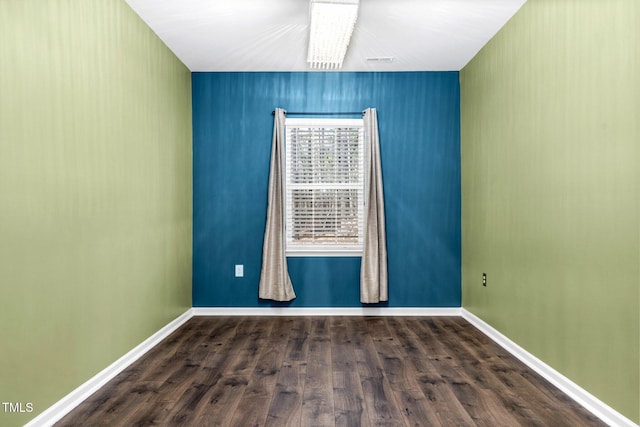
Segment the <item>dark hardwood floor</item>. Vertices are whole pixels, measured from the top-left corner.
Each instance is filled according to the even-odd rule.
[[[509,354],[463,319],[456,317],[194,317],[66,416],[56,426],[376,426],[603,426],[602,422]]]

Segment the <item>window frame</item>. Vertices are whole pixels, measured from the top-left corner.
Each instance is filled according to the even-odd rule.
[[[363,245],[365,206],[364,197],[365,193],[364,164],[365,151],[364,136],[364,121],[361,117],[357,119],[349,118],[308,118],[285,118],[285,147],[283,154],[284,175],[283,173],[284,201],[285,253],[287,257],[362,257]],[[358,153],[360,165],[360,182],[356,184],[361,195],[358,205],[358,244],[335,244],[303,245],[292,244],[289,234],[290,220],[289,189],[295,185],[290,182],[289,142],[289,127],[342,128],[359,128]],[[323,184],[313,183],[315,184],[296,184],[299,190],[306,185],[315,188],[323,188]],[[345,183],[324,183],[326,187],[339,187]],[[344,187],[354,187],[354,185]]]

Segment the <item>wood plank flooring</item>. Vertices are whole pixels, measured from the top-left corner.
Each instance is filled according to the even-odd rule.
[[[602,422],[509,354],[460,317],[194,317],[58,422],[56,426],[456,426],[605,426]]]

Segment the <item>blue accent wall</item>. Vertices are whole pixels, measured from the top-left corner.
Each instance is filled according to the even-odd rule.
[[[386,211],[389,283],[389,307],[458,307],[461,303],[461,224],[459,72],[350,73],[344,72],[316,72],[310,73],[192,73],[193,127],[193,307],[253,307],[279,305],[298,307],[359,307],[360,258],[288,258],[288,264],[297,299],[287,304],[258,300],[258,290],[267,204],[267,190],[273,121],[272,110],[277,106],[292,111],[358,111],[374,106],[378,112]],[[244,264],[244,278],[234,278],[234,264]]]

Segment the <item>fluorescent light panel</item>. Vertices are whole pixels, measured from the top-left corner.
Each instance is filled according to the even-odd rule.
[[[311,68],[328,69],[337,69],[341,68],[357,18],[359,0],[332,1],[328,0],[311,0],[310,7],[310,36],[307,61]]]

